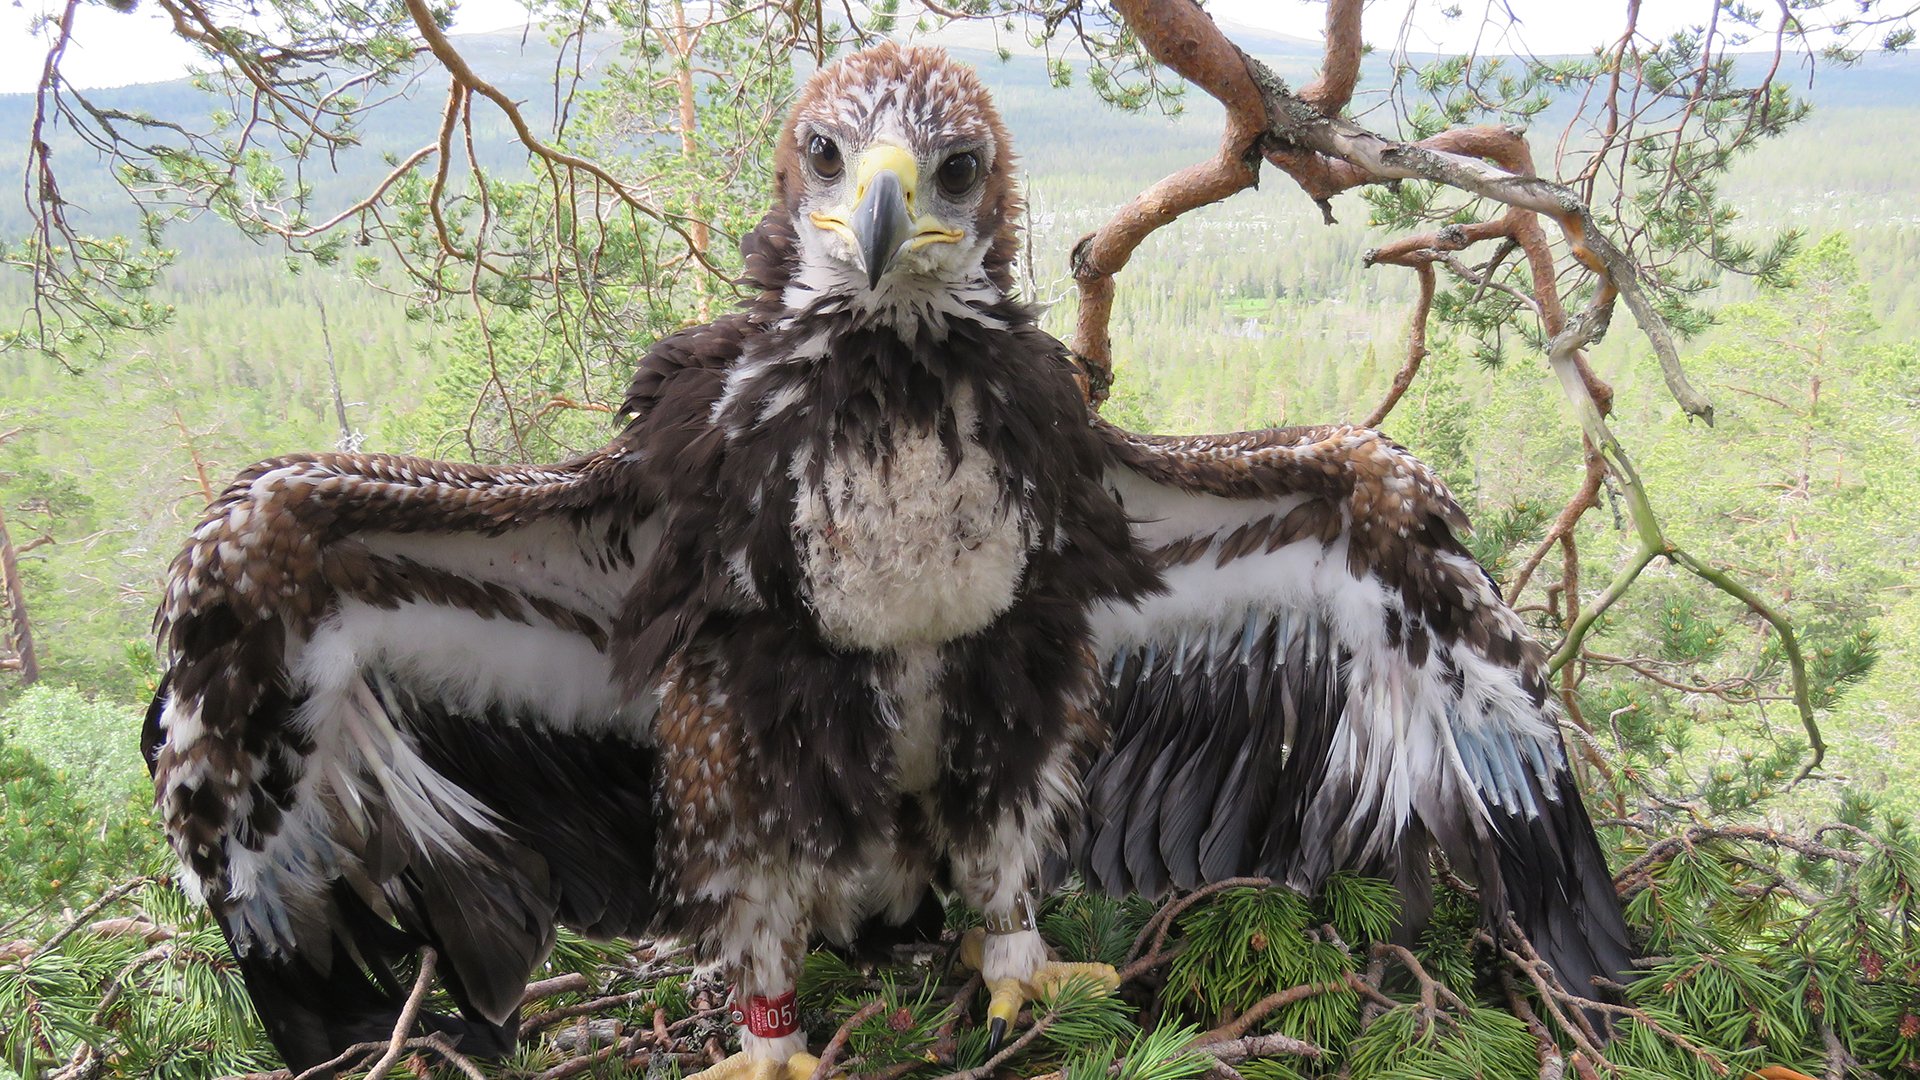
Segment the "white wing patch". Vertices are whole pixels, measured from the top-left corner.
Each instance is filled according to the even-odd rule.
[[[1520,820],[1539,817],[1562,762],[1553,701],[1537,702],[1518,668],[1484,656],[1466,641],[1437,638],[1410,658],[1403,635],[1429,632],[1398,591],[1370,568],[1356,574],[1348,562],[1353,526],[1347,507],[1327,505],[1318,520],[1338,525],[1330,540],[1317,523],[1303,537],[1267,550],[1264,541],[1279,534],[1266,526],[1303,506],[1309,495],[1231,498],[1161,483],[1121,466],[1108,475],[1108,486],[1126,509],[1142,547],[1167,553],[1164,591],[1132,603],[1108,603],[1091,613],[1096,640],[1115,694],[1128,700],[1127,728],[1116,736],[1128,757],[1113,759],[1100,805],[1121,816],[1089,822],[1110,834],[1098,849],[1117,874],[1142,865],[1156,844],[1196,835],[1189,813],[1234,815],[1235,809],[1211,805],[1182,811],[1176,794],[1137,797],[1126,789],[1180,774],[1183,758],[1169,764],[1152,740],[1171,738],[1226,776],[1245,739],[1285,721],[1285,745],[1271,744],[1273,752],[1313,757],[1288,766],[1287,775],[1311,788],[1275,794],[1298,815],[1298,850],[1265,854],[1294,886],[1311,890],[1336,869],[1392,867],[1415,822],[1462,837],[1488,834],[1497,811]],[[1505,642],[1524,633],[1469,559],[1447,551],[1421,552],[1461,584],[1462,613]],[[1225,748],[1205,733],[1226,719],[1210,712],[1244,683],[1244,710],[1275,709]],[[1261,844],[1268,825],[1249,820],[1249,843]],[[1192,857],[1163,848],[1171,866],[1192,866]],[[1148,680],[1127,697],[1119,679]],[[1323,704],[1314,679],[1334,681]],[[1232,538],[1244,531],[1263,542],[1234,545]],[[1116,849],[1112,829],[1131,837]],[[1264,695],[1306,696],[1275,703]]]

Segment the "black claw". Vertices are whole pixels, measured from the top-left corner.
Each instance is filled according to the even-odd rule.
[[[1008,1023],[1005,1019],[998,1017],[990,1018],[986,1052],[989,1059],[995,1055],[1003,1042],[1008,1029]]]

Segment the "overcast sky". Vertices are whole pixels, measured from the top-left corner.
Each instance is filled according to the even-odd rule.
[[[1461,0],[1467,16],[1447,20],[1439,11],[1457,5],[1449,0],[1375,0],[1366,8],[1366,39],[1373,45],[1390,48],[1396,41],[1410,2],[1417,4],[1409,48],[1418,51],[1463,51],[1472,46],[1488,2],[1514,11],[1519,18],[1518,39],[1536,53],[1582,52],[1619,34],[1625,4],[1582,0]],[[166,20],[155,4],[143,4],[132,14],[121,14],[97,3],[87,3],[78,12],[73,40],[62,68],[73,84],[87,88],[166,80],[182,76],[195,54],[168,31]],[[0,93],[30,91],[36,86],[45,60],[46,40],[26,32],[36,14],[62,10],[61,0],[0,0]],[[1320,36],[1325,4],[1311,0],[1211,0],[1208,6],[1220,18],[1306,38]],[[460,0],[454,31],[479,32],[523,24],[526,10],[515,0]],[[1714,0],[1645,0],[1640,22],[1642,30],[1660,37],[1701,20]],[[1481,42],[1482,52],[1516,52],[1514,42],[1493,39]]]

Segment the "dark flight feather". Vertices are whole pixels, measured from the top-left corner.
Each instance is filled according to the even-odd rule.
[[[1109,486],[1135,520],[1136,536],[1161,553],[1168,588],[1139,602],[1110,604],[1094,618],[1103,649],[1110,742],[1085,772],[1086,798],[1073,861],[1091,885],[1152,895],[1237,876],[1264,875],[1308,892],[1342,869],[1386,877],[1402,890],[1406,915],[1416,924],[1431,907],[1429,851],[1441,852],[1480,888],[1490,927],[1511,913],[1570,987],[1589,991],[1591,978],[1630,979],[1630,947],[1611,882],[1557,734],[1558,711],[1542,690],[1544,658],[1456,538],[1465,522],[1440,483],[1406,453],[1373,432],[1347,428],[1295,429],[1188,438],[1144,437],[1097,425],[1113,450]]]

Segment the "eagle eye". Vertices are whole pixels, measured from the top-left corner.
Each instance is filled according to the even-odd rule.
[[[938,167],[937,180],[943,192],[952,197],[963,196],[975,186],[980,176],[980,161],[976,152],[967,151],[951,155]]]
[[[807,146],[807,156],[809,165],[815,175],[824,180],[830,180],[840,175],[844,168],[844,162],[839,148],[833,140],[815,133],[809,140]]]

